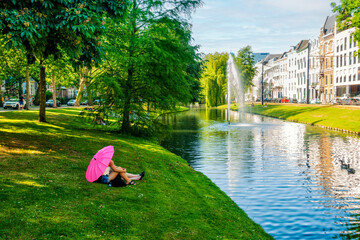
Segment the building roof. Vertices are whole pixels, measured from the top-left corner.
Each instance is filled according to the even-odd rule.
[[[296,45],[295,50],[298,52],[300,52],[308,48],[309,40],[302,40]]]
[[[281,54],[270,54],[263,59],[265,60],[263,60],[265,64],[271,60],[272,59],[276,58],[275,61],[278,57],[279,58],[283,55]]]
[[[323,34],[326,35],[334,33],[335,27],[336,18],[338,14],[333,14],[335,15],[329,16],[327,17],[323,28],[322,31],[323,29]]]

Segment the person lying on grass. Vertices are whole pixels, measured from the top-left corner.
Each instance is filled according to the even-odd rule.
[[[113,179],[114,180],[119,174],[123,180],[125,180],[127,185],[136,185],[136,183],[132,180],[142,180],[145,174],[145,172],[143,172],[137,175],[129,173],[128,174],[126,170],[127,169],[116,166],[112,160],[111,160],[108,166],[104,172],[95,182],[100,182],[106,184],[110,183]]]

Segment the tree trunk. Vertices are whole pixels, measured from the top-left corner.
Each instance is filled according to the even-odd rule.
[[[123,116],[121,130],[122,133],[126,134],[130,132],[130,112],[131,96],[132,98],[131,93],[132,84],[133,72],[131,67],[128,71],[128,79],[127,79],[124,99],[124,103]]]
[[[52,84],[53,100],[53,107],[55,108],[57,107],[56,98],[56,90],[55,79],[55,75],[53,72],[52,77]]]
[[[26,103],[25,107],[26,105],[26,110],[29,110],[30,104],[30,87],[29,72],[29,64],[27,64],[26,69]]]
[[[89,106],[93,106],[93,102],[91,90],[89,89],[89,85],[90,85],[89,81],[85,81],[87,95],[88,97],[88,104]]]
[[[43,65],[43,61],[40,61],[40,82],[39,86],[40,90],[40,98],[39,117],[39,122],[46,122],[46,111],[45,107],[46,101],[46,81],[45,70],[45,66]]]
[[[86,67],[84,67],[84,68],[80,70],[79,77],[80,75],[80,80],[79,89],[76,97],[75,104],[73,105],[77,106],[80,106],[81,98],[82,98],[82,94],[87,78],[86,79],[88,71]]]

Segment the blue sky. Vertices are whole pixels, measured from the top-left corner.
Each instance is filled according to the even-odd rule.
[[[333,14],[330,4],[333,0],[203,0],[204,4],[201,8],[197,9],[192,18],[194,43],[201,46],[200,51],[205,53],[222,52],[234,52],[249,44],[252,48],[253,52],[260,52],[281,53],[290,49],[290,46],[295,45],[302,39],[307,39],[319,36],[320,29],[324,24],[327,16]]]

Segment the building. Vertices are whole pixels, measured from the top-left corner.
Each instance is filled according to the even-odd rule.
[[[334,87],[335,95],[338,97],[345,95],[350,96],[356,96],[360,95],[360,57],[356,56],[356,52],[359,49],[357,43],[353,41],[352,33],[356,30],[353,28],[340,31],[336,31],[335,40],[336,44],[335,55],[335,80]]]
[[[335,97],[334,84],[334,65],[335,31],[336,15],[327,16],[324,26],[321,28],[319,40],[320,44],[319,48],[320,66],[320,79],[319,77],[320,89],[319,93],[320,95],[320,99],[322,103],[327,103],[331,101]]]
[[[253,53],[254,58],[254,62],[255,64],[260,62],[264,59],[269,55],[271,54],[269,53]]]
[[[308,54],[309,48],[309,40],[301,40],[297,45],[295,48],[295,54],[296,68],[296,73],[294,77],[296,78],[296,99],[300,102],[306,102],[307,96],[307,90],[308,64],[309,52]]]
[[[288,61],[287,52],[285,52],[277,59],[275,61],[274,71],[275,71],[273,79],[272,93],[273,98],[275,98],[279,99],[284,97],[285,96],[285,89],[284,91],[285,81],[286,83],[288,78],[287,73]]]
[[[263,89],[264,99],[267,98],[271,99],[272,98],[277,98],[277,96],[274,96],[275,84],[275,82],[278,82],[279,76],[279,71],[277,71],[279,62],[277,60],[281,58],[282,54],[269,54],[263,61],[264,65],[264,69],[263,74],[264,72],[263,79],[264,83],[263,84]]]
[[[319,100],[320,98],[319,91],[320,87],[319,82],[320,67],[319,48],[320,47],[319,43],[319,39],[313,39],[309,41],[310,47],[309,67],[309,96],[310,100],[315,99]]]

